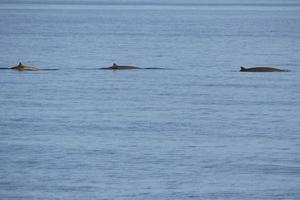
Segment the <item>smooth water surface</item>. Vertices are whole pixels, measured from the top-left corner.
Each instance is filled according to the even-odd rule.
[[[41,68],[59,68],[57,71],[22,72],[10,70],[0,70],[0,199],[80,200],[85,199],[204,199],[221,200],[260,199],[268,200],[285,199],[300,199],[300,54],[300,4],[296,1],[242,1],[207,2],[189,1],[143,1],[115,2],[90,0],[85,3],[78,1],[4,1],[0,1],[0,67],[11,67],[20,62]],[[292,70],[287,73],[238,73],[240,65],[247,66],[270,66]],[[166,70],[142,70],[120,71],[97,70],[101,67],[107,67],[115,63],[144,67],[162,67]]]

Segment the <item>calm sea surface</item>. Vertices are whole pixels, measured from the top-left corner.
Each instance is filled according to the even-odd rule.
[[[42,68],[59,68],[56,71],[21,72],[10,70],[0,70],[0,199],[7,200],[60,200],[107,199],[111,200],[136,199],[141,200],[192,199],[253,200],[300,199],[300,3],[296,1],[246,1],[239,3],[232,1],[200,3],[192,0],[188,2],[178,1],[113,1],[61,1],[4,1],[0,1],[0,67],[12,67],[20,61],[25,64]],[[240,65],[247,66],[270,66],[292,70],[287,73],[238,73]],[[121,71],[97,70],[101,67],[107,67],[115,63],[144,67],[162,67],[166,70],[143,70]]]

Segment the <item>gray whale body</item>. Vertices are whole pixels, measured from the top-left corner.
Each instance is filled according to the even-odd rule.
[[[118,64],[113,63],[113,65],[109,67],[104,68],[100,68],[100,69],[105,70],[123,70],[138,69],[142,69],[142,68],[134,66],[120,65],[116,65]]]
[[[241,67],[240,72],[287,72],[290,71],[285,69],[281,69],[270,67],[255,67],[249,68]]]
[[[165,69],[163,68],[143,68],[134,66],[124,65],[118,65],[114,63],[113,64],[113,65],[109,67],[99,68],[102,70],[127,70],[142,69]]]

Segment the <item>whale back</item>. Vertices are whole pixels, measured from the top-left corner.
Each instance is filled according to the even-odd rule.
[[[138,69],[144,69],[139,67],[133,66],[122,65],[118,65],[114,63],[113,64],[113,65],[109,67],[101,68],[99,69],[106,70],[123,70]]]
[[[242,66],[240,70],[242,72],[286,72],[290,70],[286,70],[270,67],[260,67],[246,68]]]
[[[115,67],[112,67],[113,70],[122,70],[135,69],[141,69],[141,68],[133,66],[119,66]]]
[[[113,64],[111,67],[111,69],[115,70],[119,70],[134,69],[141,69],[141,68],[133,66],[123,65],[118,65],[114,63]]]
[[[26,71],[24,70],[29,71],[37,71],[40,69],[33,67],[24,65],[20,63],[18,65],[11,68],[12,69],[20,71]]]

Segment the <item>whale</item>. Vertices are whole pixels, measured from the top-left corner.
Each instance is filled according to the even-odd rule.
[[[57,69],[41,69],[36,67],[24,65],[20,62],[19,63],[19,64],[13,67],[7,68],[0,68],[1,69],[7,69],[21,71],[42,71],[55,70],[59,70]]]
[[[20,61],[18,65],[11,68],[11,69],[21,71],[37,71],[41,69],[35,67],[23,65]]]
[[[124,65],[118,65],[115,63],[113,63],[113,65],[109,67],[100,68],[100,69],[105,70],[127,70],[138,69],[142,69],[142,68],[134,66]]]
[[[240,72],[288,72],[290,71],[285,69],[281,69],[270,67],[256,67],[246,68],[242,66],[241,65]]]
[[[115,63],[113,63],[113,65],[109,67],[104,67],[99,69],[104,70],[129,70],[144,69],[165,69],[163,68],[144,68],[135,66],[125,65],[118,65]]]

